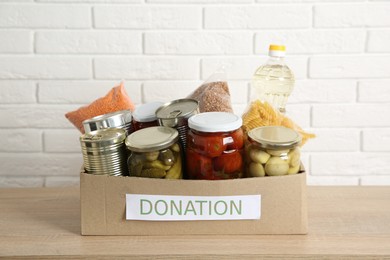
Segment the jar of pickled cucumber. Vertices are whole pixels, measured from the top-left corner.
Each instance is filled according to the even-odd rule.
[[[189,122],[189,126],[190,130],[188,134],[186,154],[186,160],[187,174],[190,179],[196,179],[215,180],[239,178],[243,177],[244,167],[243,153],[244,143],[244,139],[243,132],[241,128],[242,124],[242,118],[234,114],[225,112],[205,112],[190,117]]]
[[[183,175],[182,166],[182,158],[181,149],[179,143],[179,138],[178,131],[172,128],[159,126],[141,129],[128,136],[125,141],[126,146],[130,153],[127,161],[129,173],[130,176],[153,178],[178,179],[182,179]]]
[[[280,126],[265,126],[256,128],[248,132],[248,138],[245,145],[246,165],[246,173],[247,177],[279,176],[298,173],[300,170],[300,152],[299,145],[301,141],[300,135],[292,129]]]

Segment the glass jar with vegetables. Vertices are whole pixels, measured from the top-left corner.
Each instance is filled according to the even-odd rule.
[[[246,169],[247,177],[279,176],[298,173],[300,169],[300,152],[299,145],[301,141],[300,135],[292,129],[280,126],[265,126],[256,128],[248,132],[248,138],[245,146],[246,158]]]
[[[158,126],[141,129],[135,132],[127,137],[125,141],[126,146],[130,153],[128,160],[129,176],[154,178],[177,179],[182,179],[183,175],[182,166],[182,158],[180,145],[178,144],[179,136],[177,130],[167,127]]]
[[[238,116],[231,113],[223,112],[207,112],[194,115],[188,121],[190,130],[188,134],[186,154],[186,158],[187,174],[190,179],[199,179],[214,180],[240,178],[243,176],[243,151],[244,141],[243,132],[241,128],[242,124],[242,119]]]

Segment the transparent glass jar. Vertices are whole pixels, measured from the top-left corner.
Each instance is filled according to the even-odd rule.
[[[159,125],[157,116],[156,115],[156,111],[159,107],[163,105],[165,103],[159,102],[151,102],[141,105],[134,110],[133,115],[133,125],[134,131],[150,127],[157,126]]]
[[[245,145],[246,165],[246,173],[247,177],[279,176],[298,173],[300,170],[300,152],[299,145],[301,141],[300,135],[292,129],[280,126],[267,126],[256,128],[248,132],[248,138]]]
[[[189,126],[190,130],[188,134],[186,156],[186,166],[188,178],[193,179],[199,179],[214,180],[240,178],[243,176],[244,165],[243,156],[243,149],[244,143],[241,118],[231,113],[223,112],[208,112],[199,114],[192,116],[189,120]]]
[[[128,136],[125,141],[126,146],[130,153],[127,162],[130,177],[131,176],[153,178],[178,179],[182,179],[183,177],[181,148],[178,142],[179,138],[177,130],[167,127],[158,126],[156,127],[151,127],[139,130]]]

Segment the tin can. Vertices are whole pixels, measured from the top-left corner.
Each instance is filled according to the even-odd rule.
[[[158,119],[160,126],[164,126],[174,128],[179,132],[179,136],[180,142],[185,151],[187,144],[188,119],[192,116],[198,113],[198,101],[191,99],[178,99],[165,104],[156,111],[156,115]]]
[[[112,128],[120,128],[125,129],[127,135],[133,132],[132,118],[132,114],[130,110],[122,110],[98,116],[86,120],[82,122],[84,127],[85,133],[87,133],[101,129]]]
[[[146,103],[136,108],[133,113],[133,125],[134,131],[136,131],[145,128],[159,125],[158,120],[156,115],[156,111],[159,107],[163,105],[163,103],[161,102],[149,102],[151,103]]]
[[[242,124],[242,118],[232,113],[224,112],[206,112],[195,115],[189,119],[189,126],[190,130],[188,134],[188,140],[186,154],[186,162],[188,179],[198,179],[215,180],[241,178],[244,174],[244,135],[241,128]]]
[[[247,176],[250,177],[276,176],[292,174],[297,174],[300,170],[300,152],[299,145],[301,141],[301,137],[298,132],[297,132],[292,129],[281,126],[265,126],[253,129],[248,132],[248,138],[245,147],[246,152]]]
[[[101,129],[84,134],[80,137],[84,166],[87,173],[99,175],[109,175],[118,176],[127,175],[127,166],[126,162],[127,158],[126,147],[124,142],[126,137],[126,132],[124,129],[116,128],[109,128],[107,129]]]
[[[150,127],[139,130],[127,137],[125,142],[130,154],[128,158],[129,176],[153,178],[180,179],[183,177],[182,164],[182,152],[178,143],[179,139],[179,135],[177,130],[169,127],[158,126],[156,127]]]

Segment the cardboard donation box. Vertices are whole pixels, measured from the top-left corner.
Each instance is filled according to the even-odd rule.
[[[81,235],[178,235],[201,234],[307,234],[307,216],[306,175],[304,171],[294,175],[212,181],[202,180],[175,180],[129,177],[120,177],[104,175],[94,175],[81,172],[80,176],[81,208]]]

